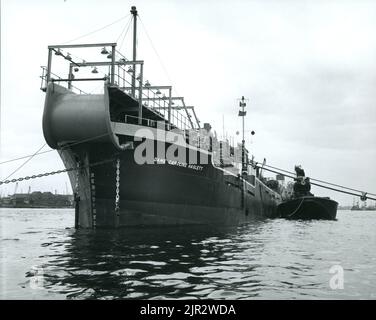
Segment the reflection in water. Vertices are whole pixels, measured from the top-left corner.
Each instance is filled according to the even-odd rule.
[[[376,242],[375,234],[376,220],[372,214],[352,215],[348,212],[339,212],[338,221],[312,221],[256,220],[240,227],[224,228],[196,227],[135,228],[112,230],[77,230],[65,227],[73,225],[73,212],[65,210],[9,210],[1,213],[3,229],[0,248],[2,261],[0,298],[79,299],[167,299],[248,299],[375,298],[376,268],[374,250]],[[338,263],[345,269],[345,290],[332,290],[329,286],[330,274],[329,269]],[[33,280],[35,284],[36,270],[42,270],[43,289],[30,288]]]
[[[234,235],[239,234],[236,229],[212,230],[207,227],[180,227],[176,228],[160,228],[105,230],[88,231],[80,230],[71,233],[69,241],[64,240],[66,251],[62,254],[56,255],[44,265],[45,285],[49,290],[66,290],[68,298],[192,298],[196,297],[225,298],[239,285],[239,281],[258,286],[260,280],[243,277],[247,273],[251,274],[258,265],[255,260],[262,250],[262,242],[254,243],[251,248],[255,254],[245,263],[235,255],[243,250],[230,238]],[[257,233],[261,222],[257,222],[248,228],[248,232]],[[221,290],[217,290],[216,283],[221,285]]]

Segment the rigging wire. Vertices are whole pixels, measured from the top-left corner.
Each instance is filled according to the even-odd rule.
[[[126,30],[123,36],[118,50],[116,51],[120,51],[122,47],[125,40],[127,34],[129,30],[131,23],[133,20],[133,15],[132,15],[126,27]],[[116,42],[118,42],[122,34],[121,34],[117,40]],[[125,28],[124,28],[122,33],[124,32]]]
[[[359,197],[361,195],[351,192],[338,189],[330,187],[323,185],[317,183],[311,182],[311,185],[313,185],[327,189],[355,196]],[[295,177],[281,172],[279,171],[272,170],[264,166],[263,169],[264,170],[285,176],[290,178],[295,179]],[[374,195],[371,193],[367,193],[363,192],[361,193],[366,194],[367,199],[376,200],[376,198],[368,196],[369,194]],[[257,162],[256,166],[260,168],[261,167]],[[347,187],[340,186],[340,187],[345,189]]]
[[[337,187],[348,190],[362,193],[366,193],[364,191],[347,187],[340,185],[332,183],[322,180],[318,179],[310,178],[311,181],[314,181]],[[295,175],[295,173],[280,168],[265,164],[264,166],[273,169],[290,174]],[[371,195],[376,196],[376,194],[374,193],[368,193],[367,191],[367,194]]]
[[[78,39],[94,33],[112,25],[128,17],[131,17],[125,25],[115,42],[117,43],[122,36],[125,30],[124,38],[123,36],[123,42],[127,34],[133,18],[134,17],[130,14],[129,14],[125,16],[115,21],[114,22],[94,31],[85,35],[79,37],[75,39],[64,43],[64,44]],[[71,53],[69,53],[70,55],[71,56],[79,60],[85,61],[84,59],[78,56]],[[97,90],[102,86],[98,84],[98,86],[92,89],[88,94],[91,94]],[[98,72],[106,76],[107,74],[100,71]],[[79,90],[81,89],[77,88],[75,88]],[[118,52],[118,50],[115,51]]]
[[[171,79],[167,70],[162,60],[155,47],[151,38],[148,33],[144,24],[140,16],[138,16],[144,31],[155,53],[158,58],[159,61],[166,76],[170,82],[170,83],[174,83]],[[178,96],[180,95],[174,87],[174,90]]]
[[[27,158],[33,155],[27,155],[25,156],[24,156],[17,158],[12,159],[1,162],[0,161],[0,165],[3,164],[4,164],[20,160]],[[54,151],[54,149],[50,149],[52,150],[49,150],[41,152],[36,153],[35,156],[40,155]]]
[[[80,39],[88,36],[105,29],[121,21],[130,16],[130,14],[124,16],[119,19],[114,21],[111,23],[104,26],[100,28],[85,34],[71,40],[65,42],[62,44],[66,44]]]
[[[102,137],[109,135],[111,134],[109,133],[105,133],[107,134],[103,134],[95,136],[91,138],[83,139],[73,143],[68,144],[59,149],[59,151],[62,150],[64,150],[73,146],[76,145],[86,142],[101,138]],[[31,157],[32,157],[44,154],[55,151],[55,149],[52,149],[41,152],[39,152],[39,151],[34,154],[29,155],[16,158],[0,162],[0,165],[16,161]]]
[[[146,35],[150,43],[152,48],[158,59],[164,73],[168,80],[171,84],[175,83],[171,78],[164,63],[155,46],[142,20],[140,16],[138,15],[142,28]],[[175,93],[177,96],[181,96],[175,86],[173,86],[172,89]],[[176,118],[178,118],[180,113],[181,116],[183,114],[178,111],[175,111],[177,115],[176,114]],[[174,114],[174,110],[172,110],[172,114]],[[185,118],[184,114],[183,117]]]
[[[121,32],[117,38],[117,40],[115,42],[117,43],[123,34],[131,20],[132,20],[132,15],[126,24],[125,24],[121,31]]]
[[[28,159],[24,162],[10,174],[5,178],[2,182],[9,179],[10,177],[24,166],[40,151],[46,146],[46,143],[44,143],[35,153],[28,157]]]

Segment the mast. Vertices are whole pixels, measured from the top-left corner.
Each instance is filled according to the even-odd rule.
[[[245,105],[244,100],[244,96],[242,96],[242,110],[243,114],[242,119],[242,174],[244,174],[245,168],[244,164],[245,162],[245,136],[244,125],[245,119],[244,121],[245,116],[244,107]]]
[[[246,173],[248,172],[247,167],[247,165],[245,159],[245,139],[244,120],[246,113],[246,112],[244,109],[246,105],[244,96],[243,95],[239,104],[241,110],[239,110],[239,114],[238,115],[242,117],[242,174]]]
[[[246,163],[245,150],[245,125],[244,120],[246,113],[244,109],[246,105],[244,96],[241,97],[239,104],[241,110],[239,110],[238,116],[242,116],[242,157],[241,174],[243,178],[242,180],[241,189],[241,208],[244,209],[245,207],[245,189],[246,191],[245,184],[245,179],[248,173],[248,163]]]
[[[133,16],[133,62],[136,61],[136,55],[137,35],[137,11],[136,6],[132,6],[130,11]],[[133,70],[132,83],[131,88],[132,86],[132,96],[135,97],[135,90],[136,70],[136,65],[134,62],[133,66]]]

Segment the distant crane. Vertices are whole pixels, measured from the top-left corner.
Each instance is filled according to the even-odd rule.
[[[14,190],[14,194],[16,194],[18,187],[18,182],[16,182],[15,189]]]

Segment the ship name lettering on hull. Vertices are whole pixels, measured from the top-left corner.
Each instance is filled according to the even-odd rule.
[[[202,171],[203,170],[203,166],[191,164],[181,162],[174,160],[168,160],[161,158],[155,157],[154,159],[154,163],[157,164],[166,164],[166,162],[170,165],[182,167],[198,171]]]

